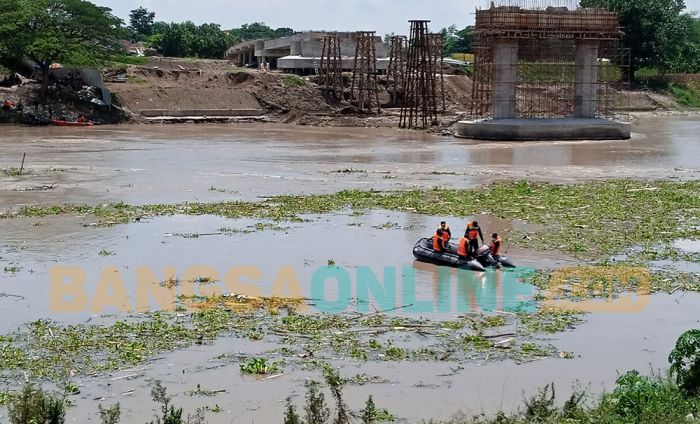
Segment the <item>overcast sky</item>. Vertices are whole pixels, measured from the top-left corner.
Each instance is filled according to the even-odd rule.
[[[406,34],[408,30],[408,19],[428,19],[432,21],[431,29],[435,31],[453,24],[461,28],[474,22],[473,14],[476,6],[482,7],[487,4],[485,0],[244,0],[91,0],[95,3],[112,8],[115,14],[128,22],[129,11],[138,7],[143,6],[156,13],[156,19],[168,22],[178,22],[190,20],[198,24],[212,22],[220,24],[223,29],[238,27],[243,23],[263,22],[272,27],[290,27],[296,30],[338,30],[342,31],[373,30],[381,34],[389,33]],[[699,10],[700,0],[685,0],[689,10]]]

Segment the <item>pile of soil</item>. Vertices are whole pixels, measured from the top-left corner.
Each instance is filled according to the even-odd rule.
[[[122,83],[107,83],[108,88],[116,94],[121,104],[133,113],[133,118],[139,119],[141,111],[154,109],[165,110],[258,109],[266,114],[265,120],[319,126],[396,126],[398,122],[398,111],[387,108],[390,97],[386,89],[386,77],[380,76],[380,102],[385,108],[380,116],[362,114],[346,100],[338,103],[327,102],[314,77],[300,77],[274,71],[270,72],[236,67],[226,60],[195,60],[160,58],[149,58],[149,62],[142,66],[129,66],[123,70]],[[441,115],[441,125],[437,130],[445,129],[468,114],[471,98],[472,80],[468,75],[458,72],[446,72],[442,81],[438,80],[439,88],[444,85],[446,113]],[[614,101],[615,107],[624,110],[652,110],[666,107],[649,93],[643,92],[621,91]],[[349,98],[349,79],[345,92],[345,99]],[[552,92],[553,98],[560,97],[560,93]]]
[[[92,122],[106,124],[121,123],[129,118],[120,108],[117,102],[112,102],[116,107],[111,108],[107,106],[96,104],[91,100],[101,98],[101,92],[96,87],[84,87],[77,91],[68,87],[58,86],[52,86],[45,98],[41,97],[41,85],[39,81],[30,80],[21,84],[8,87],[0,87],[0,101],[10,100],[15,106],[11,109],[0,108],[0,123],[39,125],[48,125],[52,119],[75,121],[82,115]]]
[[[396,119],[391,113],[382,118],[365,120],[366,116],[359,114],[346,102],[329,104],[312,78],[235,67],[227,61],[207,60],[190,60],[159,58],[149,58],[149,62],[142,66],[129,66],[122,70],[125,82],[115,82],[107,83],[108,88],[117,95],[121,104],[138,117],[140,111],[154,109],[172,110],[201,109],[260,109],[268,113],[269,120],[299,123],[309,125],[329,125],[329,116],[343,125],[376,126],[394,126]],[[451,113],[461,112],[467,109],[471,88],[471,79],[465,75],[445,75],[446,108]],[[381,103],[389,103],[389,94],[383,90],[379,95]]]

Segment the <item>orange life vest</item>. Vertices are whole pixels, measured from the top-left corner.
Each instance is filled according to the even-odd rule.
[[[445,225],[447,226],[443,229],[442,227],[439,227],[440,230],[442,230],[442,238],[446,245],[450,241],[451,237],[451,235],[449,229],[449,225]]]
[[[442,252],[443,250],[443,240],[442,231],[438,230],[433,237],[433,249],[438,252]]]
[[[461,237],[459,241],[458,248],[457,252],[458,256],[467,256],[467,251],[468,239],[464,237]]]
[[[490,252],[492,256],[498,256],[499,254],[502,240],[501,240],[500,236],[493,240],[493,238],[490,244]]]
[[[479,227],[474,227],[470,221],[467,225],[467,238],[470,240],[478,239],[477,238],[479,234]]]

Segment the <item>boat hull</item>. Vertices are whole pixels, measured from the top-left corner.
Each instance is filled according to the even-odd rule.
[[[475,271],[483,271],[486,269],[476,260],[469,261],[459,258],[456,253],[449,250],[444,252],[436,252],[432,247],[432,239],[424,238],[418,241],[414,247],[413,252],[415,258],[420,261],[431,263],[438,265],[447,266]]]
[[[414,256],[417,260],[430,263],[475,271],[483,271],[487,268],[515,268],[515,265],[507,258],[503,256],[496,258],[491,256],[487,246],[482,246],[477,252],[477,259],[469,261],[464,259],[460,259],[457,253],[457,245],[450,243],[445,252],[436,252],[432,247],[432,239],[426,238],[422,238],[415,245],[413,251]]]

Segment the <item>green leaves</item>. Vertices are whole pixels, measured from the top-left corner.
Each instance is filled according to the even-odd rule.
[[[696,396],[700,395],[700,330],[694,329],[686,332],[680,336],[676,343],[675,347],[669,356],[670,368],[671,373],[676,375],[676,380],[679,387],[689,396]]]
[[[94,64],[106,60],[122,50],[117,41],[121,31],[122,20],[111,14],[111,9],[97,6],[85,0],[4,0],[0,10],[0,39],[4,41],[0,47],[0,57],[4,60],[29,58],[46,70],[51,63],[58,62],[74,65]]]
[[[633,70],[646,66],[657,67],[662,71],[679,72],[697,72],[700,67],[700,39],[697,32],[697,19],[686,13],[681,13],[686,9],[683,0],[581,0],[581,7],[599,7],[619,12],[620,22],[624,32],[624,45],[631,50]]]

